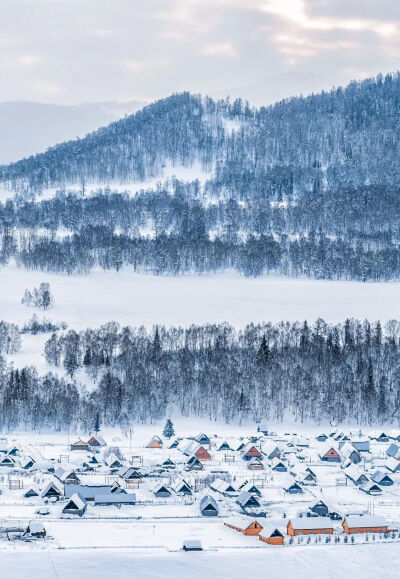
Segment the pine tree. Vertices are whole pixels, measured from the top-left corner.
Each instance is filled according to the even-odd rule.
[[[173,436],[175,435],[174,427],[172,421],[169,419],[167,419],[163,432],[163,436],[169,439]]]
[[[100,430],[100,417],[99,412],[97,412],[95,418],[94,428],[94,432],[97,434]]]
[[[265,334],[262,338],[261,343],[259,349],[257,353],[257,361],[259,365],[264,365],[268,363],[270,356],[270,352],[267,340]]]

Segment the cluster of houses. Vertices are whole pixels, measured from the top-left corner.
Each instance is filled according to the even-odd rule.
[[[25,503],[37,506],[38,518],[50,513],[66,518],[74,517],[109,516],[112,508],[123,509],[124,517],[135,516],[137,508],[160,507],[160,517],[169,507],[168,516],[173,516],[178,507],[191,516],[220,517],[225,526],[273,545],[284,544],[285,538],[299,535],[343,533],[347,535],[370,532],[387,534],[395,530],[383,517],[368,514],[368,494],[371,498],[384,494],[386,489],[400,489],[400,431],[361,433],[345,433],[336,429],[307,437],[291,433],[279,435],[261,427],[248,436],[233,436],[226,438],[201,432],[197,436],[167,438],[155,435],[145,444],[129,443],[129,447],[109,446],[98,432],[54,451],[56,456],[44,456],[39,448],[0,441],[0,486],[3,479],[4,491]],[[360,506],[353,513],[329,492],[338,489]]]

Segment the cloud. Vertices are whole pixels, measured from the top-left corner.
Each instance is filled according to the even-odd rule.
[[[231,42],[221,42],[223,43],[210,44],[205,46],[199,50],[199,54],[207,56],[219,56],[236,57],[237,53],[235,48]]]
[[[23,66],[30,66],[36,64],[40,61],[40,57],[36,55],[32,54],[24,54],[26,55],[21,55],[18,60],[18,63]]]

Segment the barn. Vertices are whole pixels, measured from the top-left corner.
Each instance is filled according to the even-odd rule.
[[[333,534],[334,526],[332,522],[327,517],[301,517],[299,518],[294,518],[289,520],[287,526],[287,534],[290,536],[317,534]]]
[[[201,515],[207,517],[218,516],[219,512],[217,503],[215,499],[211,496],[207,495],[202,498],[202,499],[200,503],[200,509]]]
[[[258,535],[262,531],[263,527],[262,523],[257,519],[256,519],[242,515],[238,515],[228,519],[224,524],[226,526],[240,532],[245,535],[252,535],[250,536]]]
[[[350,515],[345,517],[342,523],[343,530],[346,534],[369,533],[388,533],[388,525],[385,518],[381,516],[357,515]]]

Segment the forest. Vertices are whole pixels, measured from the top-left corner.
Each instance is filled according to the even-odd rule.
[[[178,413],[229,422],[246,420],[278,423],[290,419],[325,424],[332,422],[366,425],[377,423],[400,423],[400,322],[393,320],[384,325],[350,319],[341,324],[331,325],[320,319],[313,323],[289,323],[249,325],[239,332],[227,324],[169,328],[158,326],[149,331],[144,328],[121,327],[113,321],[97,329],[88,329],[79,333],[71,329],[51,334],[45,345],[44,356],[55,371],[40,377],[34,367],[16,369],[2,360],[0,371],[0,427],[8,432],[17,427],[66,429],[75,428],[90,429],[98,412],[102,425],[127,425],[136,422],[150,422]],[[80,383],[81,371],[93,380],[93,389],[87,391]],[[15,326],[9,326],[9,334],[15,337]],[[7,337],[7,326],[2,333]],[[18,341],[12,347],[18,349]]]

